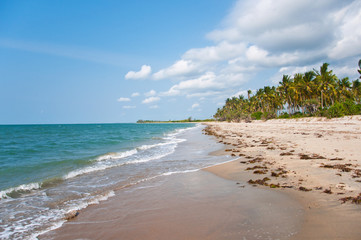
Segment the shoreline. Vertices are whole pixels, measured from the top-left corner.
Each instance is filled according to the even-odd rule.
[[[283,133],[278,130],[272,136],[272,140],[267,146],[265,136],[260,136],[255,129],[271,125],[282,125],[285,132],[290,127],[291,134],[309,139],[312,134],[306,131],[302,134],[292,126],[283,126],[286,120],[276,121],[231,124],[225,123],[206,123],[206,125],[220,128],[213,132],[225,145],[225,149],[210,153],[214,155],[243,154],[239,159],[218,164],[195,172],[162,177],[163,181],[152,181],[140,184],[139,189],[123,189],[110,199],[80,211],[80,215],[66,223],[60,228],[39,236],[39,239],[112,239],[122,237],[126,239],[169,239],[169,235],[174,239],[238,239],[245,236],[249,239],[299,239],[358,239],[361,234],[361,206],[349,203],[341,204],[340,198],[346,196],[354,196],[360,192],[360,185],[345,181],[345,187],[330,189],[335,193],[329,194],[323,192],[327,186],[321,190],[300,191],[298,187],[312,188],[317,178],[309,177],[310,173],[303,175],[303,165],[292,165],[297,169],[293,170],[285,162],[276,162],[298,156],[291,163],[299,161],[298,147],[294,141],[300,139],[294,138],[288,140],[276,138]],[[278,188],[272,189],[268,186],[253,186],[246,182],[250,179],[256,180],[269,175],[280,167],[288,172],[271,179],[273,184],[283,186],[296,186],[291,188]],[[322,170],[334,177],[340,169],[319,168],[321,161],[341,162],[350,160],[344,156],[344,160],[316,159],[307,159],[308,163],[316,164],[317,170]],[[357,138],[347,137],[351,141],[360,137],[361,117],[351,120],[340,120],[336,123],[359,128],[355,133]],[[245,171],[246,168],[263,164],[262,162],[269,162],[267,174],[254,174],[255,169]],[[325,125],[323,121],[308,119],[307,123],[320,124],[316,131],[327,131],[319,127]],[[354,170],[342,173],[342,179],[347,180],[348,174],[353,174]],[[295,154],[280,156],[280,153],[293,150]],[[245,163],[256,158],[262,158],[261,162]],[[280,219],[277,229],[273,228],[272,223]],[[291,121],[287,123],[301,124],[306,121]],[[278,144],[279,149],[272,149],[271,144]],[[344,149],[340,146],[337,153],[343,153]],[[263,232],[257,232],[256,228],[267,229]],[[345,191],[343,195],[337,195],[336,191]],[[226,125],[225,133],[220,125]],[[350,134],[343,128],[342,134]],[[305,178],[301,181],[294,181],[300,177]],[[310,155],[318,153],[315,151],[309,151]],[[238,130],[246,137],[240,137]],[[349,153],[358,156],[357,151]],[[360,163],[352,161],[353,166]],[[230,149],[239,148],[239,152]],[[336,158],[335,153],[329,155]],[[249,130],[239,129],[240,126]],[[332,126],[333,131],[338,130]],[[320,178],[325,178],[324,173]],[[232,131],[231,135],[226,131]],[[291,175],[293,171],[298,173]],[[313,135],[318,139],[318,135]]]
[[[211,167],[207,170],[221,177],[235,181],[246,181],[253,180],[252,185],[285,193],[298,201],[303,207],[305,211],[305,219],[302,230],[292,239],[358,239],[361,234],[361,206],[357,204],[352,204],[350,198],[358,198],[361,191],[360,172],[361,158],[361,150],[358,146],[361,142],[361,116],[354,116],[337,119],[308,118],[304,119],[257,121],[250,123],[206,123],[208,134],[215,135],[219,142],[225,143],[226,148],[223,154],[228,154],[232,156],[239,156],[238,160],[216,167]],[[267,178],[271,180],[257,181]]]
[[[176,174],[142,184],[136,189],[124,189],[116,192],[115,196],[97,205],[93,205],[81,211],[79,216],[67,222],[60,228],[39,236],[39,239],[144,239],[150,240],[163,239],[207,239],[211,240],[226,239],[289,239],[296,234],[303,219],[304,212],[298,202],[283,193],[279,193],[266,189],[255,188],[246,184],[238,185],[234,182],[217,176],[207,171],[199,170],[200,171],[183,174]]]

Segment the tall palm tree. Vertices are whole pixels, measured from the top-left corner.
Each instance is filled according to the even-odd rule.
[[[291,80],[290,76],[288,75],[283,75],[282,81],[280,82],[279,83],[278,91],[279,91],[284,100],[284,102],[288,104],[288,110],[289,116],[291,113],[291,103],[292,103],[290,94]]]
[[[261,89],[258,89],[256,93],[257,107],[257,111],[261,111],[264,112],[264,105],[265,101],[264,96],[264,89],[260,88]]]
[[[315,72],[313,71],[309,71],[305,73],[303,77],[303,91],[306,99],[310,99],[313,97],[315,89],[315,81],[314,83],[315,76]]]
[[[302,102],[304,101],[303,88],[304,82],[303,84],[303,79],[304,75],[301,73],[295,73],[293,83],[291,89],[293,93],[293,106],[299,109],[301,107],[302,109]]]
[[[331,101],[331,105],[334,102],[333,97],[337,94],[335,88],[335,83],[337,79],[336,75],[332,74],[332,70],[328,70],[329,63],[325,63],[320,67],[320,71],[314,70],[316,74],[316,79],[318,86],[318,91],[320,92],[321,104],[321,109],[322,107],[323,109],[325,100],[328,99]]]
[[[361,93],[361,84],[360,80],[356,79],[358,80],[353,81],[352,84],[352,89],[351,87],[353,95],[357,103],[360,103]]]
[[[352,92],[350,91],[351,87],[351,82],[350,82],[348,77],[346,77],[342,79],[337,81],[337,88],[338,100],[344,101],[348,98],[351,98]]]
[[[248,100],[250,100],[250,96],[252,93],[252,91],[250,90],[247,91],[248,96]]]

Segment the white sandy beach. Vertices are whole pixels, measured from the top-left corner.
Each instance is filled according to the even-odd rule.
[[[208,133],[217,136],[218,140],[227,145],[226,153],[241,157],[237,161],[208,169],[210,171],[222,177],[238,181],[261,180],[267,177],[271,180],[257,182],[266,187],[276,188],[289,193],[299,200],[308,212],[304,225],[304,230],[298,235],[298,239],[310,238],[315,239],[359,239],[361,232],[361,206],[351,201],[360,201],[361,185],[361,116],[350,116],[336,119],[310,118],[283,120],[255,121],[248,123],[209,123]]]

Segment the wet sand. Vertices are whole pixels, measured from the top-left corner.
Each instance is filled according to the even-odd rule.
[[[66,223],[60,228],[44,235],[39,239],[288,239],[298,232],[304,219],[304,210],[296,200],[283,193],[253,187],[245,183],[239,183],[221,178],[211,173],[202,170],[197,172],[167,176],[141,184],[135,189],[126,189],[116,192],[116,196],[106,201],[83,210],[78,217]]]
[[[360,239],[361,233],[361,207],[353,204],[341,204],[340,201],[328,198],[319,194],[319,192],[313,191],[307,192],[303,192],[292,189],[273,189],[270,191],[286,194],[288,197],[302,206],[303,211],[302,220],[299,226],[298,233],[291,237],[290,239],[300,240],[305,239],[325,239],[342,239],[355,240]],[[254,178],[254,174],[243,170],[239,160],[227,163],[208,168],[206,170],[223,178],[238,182],[244,182]],[[262,186],[254,186],[255,188],[268,189],[268,187]]]

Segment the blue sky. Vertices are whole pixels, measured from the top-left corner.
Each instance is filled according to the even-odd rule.
[[[245,93],[249,89],[254,90],[265,85],[276,85],[283,74],[292,74],[317,68],[324,62],[328,62],[339,77],[349,76],[351,80],[358,78],[357,62],[361,55],[361,1],[320,0],[316,2],[308,0],[287,1],[283,0],[237,0],[205,0],[190,1],[183,0],[85,1],[32,1],[2,0],[0,4],[0,124],[37,123],[59,123],[134,122],[139,119],[161,120],[211,117],[228,97]]]

